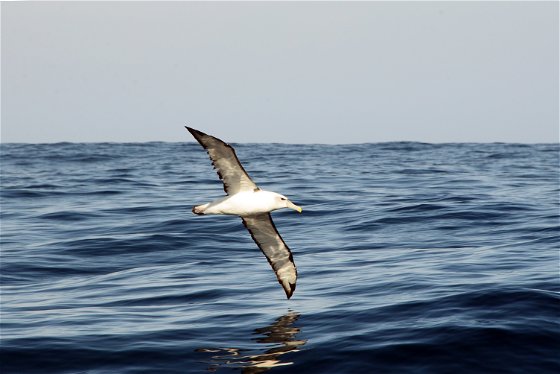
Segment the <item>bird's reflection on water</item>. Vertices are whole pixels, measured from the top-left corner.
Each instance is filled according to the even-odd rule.
[[[282,361],[282,355],[291,352],[297,352],[299,347],[305,344],[307,340],[297,340],[296,336],[301,330],[297,327],[293,326],[301,314],[294,312],[290,312],[278,318],[272,325],[255,329],[253,334],[261,336],[251,339],[259,343],[266,344],[268,349],[263,348],[259,349],[221,348],[200,348],[195,351],[211,354],[208,370],[215,371],[221,368],[241,368],[243,373],[261,373],[278,366],[290,365],[292,362],[286,361]]]

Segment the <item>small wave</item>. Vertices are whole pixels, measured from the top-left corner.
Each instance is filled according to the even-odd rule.
[[[417,204],[406,206],[388,209],[388,211],[393,212],[414,212],[418,211],[419,212],[430,211],[448,209],[448,207],[442,205],[425,203],[420,203],[422,204]]]
[[[48,213],[36,216],[41,219],[45,219],[61,221],[75,222],[80,221],[84,221],[92,218],[96,218],[100,217],[100,215],[89,212],[64,211],[63,211],[56,212]]]

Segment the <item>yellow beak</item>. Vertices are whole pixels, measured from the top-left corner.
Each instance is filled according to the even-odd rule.
[[[288,207],[297,211],[300,213],[302,212],[302,208],[301,207],[294,204],[290,201],[289,201],[287,205],[287,207]]]

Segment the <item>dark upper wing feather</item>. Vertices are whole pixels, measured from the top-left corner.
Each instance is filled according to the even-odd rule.
[[[278,280],[284,289],[288,298],[292,296],[296,286],[297,270],[290,250],[279,234],[275,226],[269,213],[263,213],[250,216],[241,217],[245,226],[249,231],[252,237],[266,257],[276,274]]]
[[[234,149],[228,144],[219,139],[186,126],[187,129],[194,137],[207,151],[214,167],[215,167],[220,178],[223,182],[225,191],[229,196],[241,191],[245,191],[254,190],[258,188],[249,176],[241,164],[237,157]]]

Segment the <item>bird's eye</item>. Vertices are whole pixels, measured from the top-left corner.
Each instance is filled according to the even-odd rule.
[[[286,199],[287,198],[281,197],[281,200],[285,201]]]

